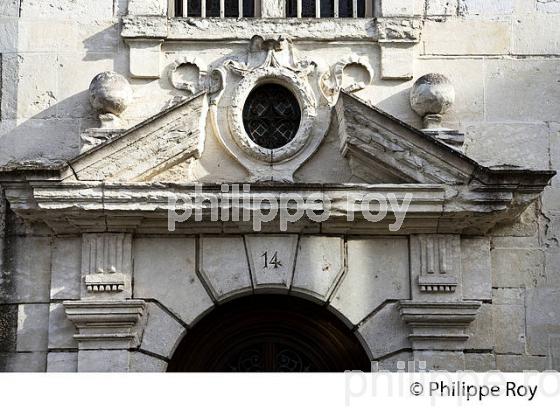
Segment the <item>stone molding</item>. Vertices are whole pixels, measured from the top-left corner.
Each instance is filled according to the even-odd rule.
[[[79,349],[125,349],[137,347],[141,337],[142,322],[146,306],[145,302],[141,300],[122,300],[118,301],[106,300],[79,300],[77,301],[67,301],[63,302],[67,317],[76,327],[79,332],[73,336],[78,342]]]
[[[383,79],[409,79],[413,77],[414,48],[420,41],[423,20],[412,16],[395,16],[378,18],[342,19],[327,18],[311,19],[284,18],[278,19],[258,18],[236,19],[204,18],[176,18],[168,19],[164,16],[152,15],[129,15],[123,17],[121,36],[130,48],[130,71],[133,78],[158,78],[161,74],[159,70],[161,44],[165,41],[233,41],[246,40],[256,35],[265,37],[276,36],[280,33],[297,41],[310,41],[317,40],[324,41],[361,42],[365,41],[378,42],[382,51],[381,73]]]
[[[411,301],[399,301],[399,310],[403,321],[410,326],[411,331],[409,338],[414,350],[463,350],[469,337],[466,330],[472,321],[473,323],[482,302],[474,301],[442,302],[434,301]]]

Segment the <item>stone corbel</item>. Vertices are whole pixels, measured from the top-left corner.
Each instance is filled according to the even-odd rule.
[[[378,40],[381,51],[381,78],[387,80],[408,80],[413,78],[414,74],[414,48],[420,41],[422,22],[419,18],[411,18],[380,18],[376,19],[376,27],[378,34]]]
[[[82,299],[90,298],[117,299],[131,298],[131,274],[132,270],[131,247],[131,235],[122,233],[103,233],[99,234],[82,234],[82,276],[83,280],[82,293]]]
[[[161,46],[164,40],[162,39],[146,39],[136,38],[134,39],[127,39],[125,40],[129,47],[130,53],[129,71],[132,78],[149,79],[155,79],[160,78],[161,74],[160,58],[161,52]]]
[[[78,331],[74,336],[80,350],[85,349],[127,349],[137,347],[140,341],[146,304],[141,300],[122,300],[118,301],[104,300],[80,300],[78,301],[67,301],[63,302],[67,317],[74,324]]]
[[[410,326],[411,331],[409,338],[414,350],[452,350],[459,351],[463,350],[469,337],[466,330],[472,321],[473,323],[482,302],[474,301],[443,302],[413,301],[399,301],[399,311],[404,322]]]

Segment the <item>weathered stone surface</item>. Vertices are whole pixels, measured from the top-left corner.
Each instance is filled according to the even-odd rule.
[[[553,348],[554,337],[560,335],[560,290],[554,288],[550,289],[546,288],[526,289],[526,311],[527,343],[527,352],[532,355],[550,355]]]
[[[379,14],[384,17],[391,16],[411,16],[418,12],[420,7],[420,2],[416,0],[406,0],[386,1],[374,0],[375,9],[379,12]]]
[[[166,362],[153,356],[147,355],[141,352],[130,352],[130,363],[129,372],[165,372],[167,366]]]
[[[406,371],[414,371],[419,369],[411,369],[408,364],[415,365],[413,358],[412,352],[404,351],[405,352],[400,352],[372,363],[373,370],[375,370],[375,366],[377,362],[377,371],[401,372]]]
[[[365,321],[358,329],[358,335],[367,345],[374,360],[377,358],[388,355],[399,350],[412,347],[408,338],[410,331],[402,319],[395,303],[389,303]]]
[[[465,356],[463,352],[449,351],[414,351],[414,361],[421,361],[425,362],[426,370],[439,371],[443,370],[448,371],[459,371],[465,369]]]
[[[45,372],[46,368],[47,352],[20,352],[18,353],[0,353],[0,370],[7,372]]]
[[[547,59],[535,59],[505,60],[488,60],[485,65],[486,76],[485,80],[486,90],[486,116],[488,122],[515,122],[522,118],[524,122],[531,122],[546,121],[555,117],[555,99],[560,91],[560,84],[554,80],[560,76],[560,66],[554,61]],[[535,149],[541,152],[540,142],[529,144],[530,149],[523,150],[529,155]],[[501,149],[507,149],[509,144],[504,144],[494,151],[498,155]],[[521,94],[523,98],[521,103],[518,98]]]
[[[509,14],[513,13],[516,0],[509,0],[491,1],[491,2],[484,0],[459,0],[462,11],[463,14],[476,15],[498,15]]]
[[[534,169],[546,169],[548,165],[548,139],[549,131],[546,124],[525,124],[500,123],[496,124],[474,125],[467,127],[465,152],[481,163],[488,166],[503,166],[510,165]],[[530,145],[530,150],[518,148]],[[507,140],[507,144],[502,143]]]
[[[51,253],[51,242],[49,238],[37,237],[16,237],[14,238],[6,238],[8,250],[7,258],[4,262],[3,270],[0,274],[0,303],[4,302],[22,302],[29,303],[49,301],[49,292]]]
[[[253,283],[255,290],[277,289],[283,291],[287,291],[291,285],[294,268],[294,263],[296,255],[296,249],[298,241],[297,235],[248,235],[245,238]]]
[[[494,302],[492,306],[493,319],[495,343],[495,352],[502,354],[521,354],[525,352],[525,310],[522,290],[508,289],[496,291],[494,295]],[[498,366],[499,370],[502,367]]]
[[[125,350],[80,350],[78,353],[78,372],[125,372],[129,371],[129,351]]]
[[[142,338],[141,349],[161,356],[170,358],[176,347],[181,340],[185,332],[185,328],[164,310],[154,303],[148,303],[148,316],[144,331]]]
[[[541,12],[552,13],[560,13],[560,1],[556,0],[537,0],[536,7],[537,5],[537,10]]]
[[[557,24],[558,19],[558,15],[537,14],[532,15],[518,16],[513,22],[513,37],[512,42],[513,46],[512,50],[514,54],[525,55],[543,55],[560,54],[560,30]]]
[[[485,372],[496,369],[496,358],[494,354],[488,353],[465,353],[465,370],[468,370],[476,372]]]
[[[449,20],[442,23],[434,21],[426,21],[422,35],[422,39],[425,54],[448,55],[492,55],[507,54],[510,49],[511,23],[507,21],[488,21],[467,19],[469,20]]]
[[[27,0],[22,4],[21,11],[22,18],[48,18],[58,20],[88,21],[98,19],[111,19],[113,15],[114,0],[97,0],[93,2],[89,0],[57,0],[46,3],[42,0]]]
[[[61,303],[52,303],[50,306],[50,311],[48,321],[49,336],[48,337],[48,345],[49,349],[68,348],[76,348],[79,346],[73,336],[78,333],[78,332],[73,323],[67,318],[64,307]]]
[[[44,20],[34,20],[20,20],[18,35],[18,52],[35,52],[52,53],[53,51],[64,52],[74,51],[83,48],[82,42],[76,39],[77,34],[76,29],[80,26],[68,21]]]
[[[530,286],[535,286],[544,279],[544,252],[539,249],[509,248],[495,248],[491,250],[492,263],[493,287],[521,287],[525,285]]]
[[[431,16],[454,16],[457,12],[458,4],[459,0],[430,0],[426,6],[426,15]]]
[[[543,371],[547,369],[547,357],[519,355],[507,355],[497,354],[496,359],[497,369],[503,372],[513,372],[536,371]]]
[[[78,367],[78,352],[49,352],[47,356],[47,372],[54,372],[58,373],[65,372],[76,372]]]
[[[344,268],[344,242],[342,238],[338,237],[323,237],[305,236],[300,238],[298,253],[292,286],[292,291],[302,293],[322,300],[326,300],[332,291]]]
[[[494,333],[493,306],[490,304],[483,304],[480,308],[474,321],[470,325],[466,332],[469,336],[465,346],[466,349],[481,350],[493,350],[495,346]]]
[[[48,327],[44,325],[49,321],[49,304],[19,304],[18,306],[17,351],[46,351],[48,343]]]
[[[79,299],[81,286],[80,280],[82,243],[80,237],[59,237],[54,240],[53,247],[50,294],[51,299],[60,300]]]
[[[128,5],[128,15],[158,15],[162,16],[167,15],[167,0],[129,0]]]
[[[10,352],[15,351],[16,345],[18,322],[18,305],[0,305],[0,352]]]
[[[213,306],[212,301],[196,275],[195,238],[139,238],[134,241],[133,249],[134,261],[134,285],[133,294],[135,298],[148,298],[157,300],[186,323],[190,323]]]
[[[398,79],[411,79],[414,74],[414,69],[413,65],[414,59],[414,48],[409,45],[392,44],[390,43],[381,45],[381,70],[382,78],[387,80]]]
[[[17,47],[18,37],[18,23],[17,19],[9,18],[4,17],[0,15],[0,53],[12,52],[16,51]]]
[[[461,259],[463,287],[463,299],[489,300],[492,296],[492,271],[490,253],[490,239],[481,237],[477,238],[461,237]]]
[[[200,239],[201,247],[201,255],[200,272],[205,281],[210,287],[214,296],[218,300],[223,300],[235,295],[252,291],[251,278],[243,237],[239,236],[233,237],[207,237],[205,236]]]
[[[19,13],[19,8],[20,0],[4,0],[0,5],[0,16],[17,17]]]
[[[385,301],[389,300],[408,299],[410,294],[408,248],[408,239],[395,237],[390,239],[372,239],[348,240],[347,247],[348,269],[331,301],[331,306],[338,311],[354,324],[358,323]]]
[[[79,150],[79,125],[76,120],[64,119],[30,119],[12,128],[10,127],[9,134],[2,138],[2,142],[3,148],[0,152],[0,164],[4,165],[10,161],[36,160],[40,163],[48,164],[50,161],[59,160],[62,158],[68,159],[78,154]]]

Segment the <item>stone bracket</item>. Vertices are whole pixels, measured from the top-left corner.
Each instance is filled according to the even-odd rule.
[[[463,350],[469,337],[465,331],[474,320],[482,302],[474,301],[450,302],[433,302],[399,301],[399,309],[402,320],[410,326],[411,332],[409,338],[414,350]]]
[[[155,79],[160,78],[161,74],[160,62],[161,46],[163,42],[163,39],[126,39],[126,43],[128,44],[130,51],[129,71],[132,78],[151,79]]]
[[[102,297],[106,299],[124,299],[131,296],[132,254],[132,238],[130,234],[120,233],[101,233],[97,234],[82,234],[82,274],[84,285],[82,289],[82,298]]]
[[[460,238],[456,235],[420,234],[411,236],[411,277],[413,284],[413,299],[430,301],[435,300],[439,301],[448,300],[461,300],[462,296],[461,280],[460,245]]]
[[[77,301],[67,301],[63,302],[67,317],[78,328],[78,333],[73,336],[78,342],[79,349],[125,349],[137,347],[139,344],[146,305],[143,300],[132,300],[112,301],[108,300],[98,301],[90,301],[81,300]]]

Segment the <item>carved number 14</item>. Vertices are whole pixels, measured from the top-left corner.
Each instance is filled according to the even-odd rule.
[[[264,252],[262,256],[264,259],[264,264],[263,268],[269,269],[268,268],[272,267],[276,269],[282,266],[281,262],[278,258],[278,253],[276,250],[273,255],[269,260],[268,250]]]

